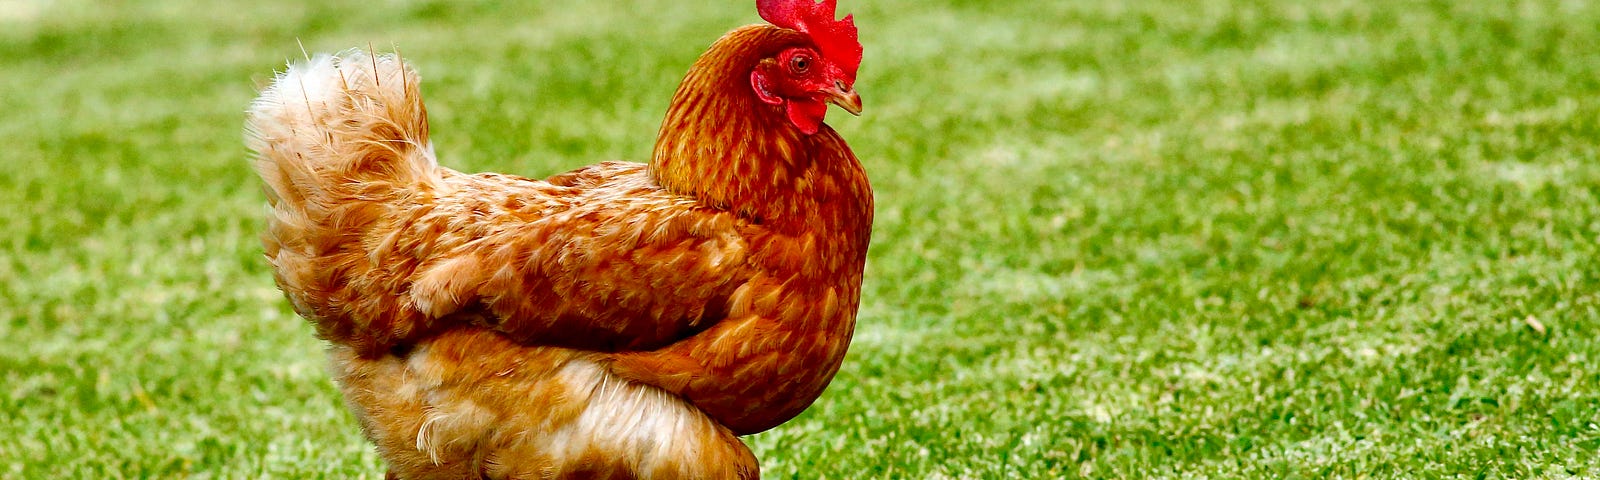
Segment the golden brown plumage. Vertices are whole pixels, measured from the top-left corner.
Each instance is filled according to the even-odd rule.
[[[828,101],[859,112],[859,99],[851,88],[859,53],[849,19],[832,24],[832,5],[761,0],[762,16],[787,27],[760,25],[739,28],[720,39],[694,64],[672,100],[649,165],[609,161],[538,181],[500,174],[467,175],[439,166],[432,152],[417,76],[397,56],[347,52],[292,66],[252,105],[246,127],[273,209],[263,241],[281,290],[331,345],[333,372],[364,430],[399,478],[682,478],[754,478],[758,466],[736,436],[765,430],[790,419],[815,401],[839,367],[853,330],[872,215],[872,196],[861,165],[837,133],[821,122]]]

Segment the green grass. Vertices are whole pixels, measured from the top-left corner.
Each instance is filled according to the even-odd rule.
[[[1600,6],[1580,1],[1070,1],[1020,2],[849,0],[867,49],[858,86],[868,105],[865,117],[832,116],[872,174],[879,207],[857,339],[843,370],[819,403],[793,422],[749,439],[770,478],[1276,478],[1373,477],[1555,478],[1600,476],[1600,70]],[[275,291],[255,240],[266,208],[241,142],[242,109],[285,58],[355,46],[399,47],[422,71],[440,155],[453,167],[539,176],[606,159],[644,160],[675,82],[705,45],[731,27],[756,21],[751,2],[608,2],[540,7],[477,2],[124,2],[0,0],[0,402],[0,478],[239,477],[381,477],[381,462],[363,442],[323,368],[320,343]]]

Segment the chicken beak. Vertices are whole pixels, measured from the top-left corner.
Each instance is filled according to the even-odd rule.
[[[862,109],[862,101],[858,93],[852,87],[847,87],[841,82],[835,82],[835,88],[827,89],[827,98],[828,102],[838,106],[854,116],[860,116]]]

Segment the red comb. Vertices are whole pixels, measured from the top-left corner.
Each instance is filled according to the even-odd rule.
[[[776,26],[792,29],[808,34],[824,56],[841,68],[853,83],[862,55],[862,48],[858,41],[856,28],[851,15],[835,21],[836,0],[823,0],[819,3],[812,0],[757,0],[757,8],[761,17]]]

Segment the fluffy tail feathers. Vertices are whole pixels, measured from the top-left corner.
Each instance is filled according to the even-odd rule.
[[[246,120],[247,144],[255,153],[254,161],[272,207],[262,245],[279,285],[299,313],[313,323],[324,338],[363,347],[378,343],[373,335],[403,335],[410,324],[398,314],[382,314],[404,310],[388,303],[390,297],[363,295],[364,291],[392,291],[404,277],[375,274],[384,243],[408,211],[437,194],[448,171],[438,166],[428,139],[428,125],[416,74],[396,54],[372,55],[355,50],[333,55],[322,55],[289,66],[250,106]]]
[[[430,186],[439,180],[438,166],[428,136],[428,126],[417,74],[396,54],[371,55],[356,49],[333,55],[319,55],[304,62],[290,64],[250,106],[246,122],[247,144],[256,153],[255,168],[266,183],[268,197],[282,219],[285,213],[317,221],[355,196],[371,196],[373,188],[391,187],[410,188]]]

